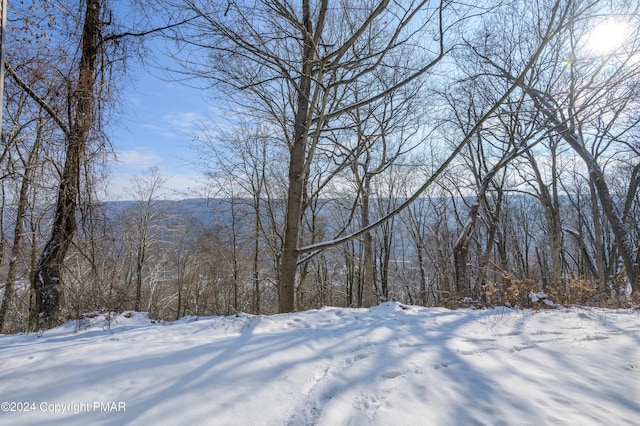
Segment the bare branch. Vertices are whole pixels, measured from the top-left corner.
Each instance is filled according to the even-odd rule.
[[[35,93],[31,88],[15,71],[9,62],[5,62],[5,68],[7,72],[13,79],[19,87],[27,93],[31,99],[35,101],[38,105],[44,109],[59,127],[67,138],[70,132],[67,126],[56,111],[42,98]]]

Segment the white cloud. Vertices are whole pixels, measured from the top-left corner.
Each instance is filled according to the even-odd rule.
[[[152,124],[146,123],[148,124],[143,124],[139,127],[148,130],[158,135],[168,139],[175,139],[177,136],[175,132],[170,128],[168,128]]]
[[[174,200],[201,197],[205,186],[204,178],[197,174],[170,174],[160,168],[160,177],[166,180],[160,192],[160,198],[165,199]],[[108,201],[115,201],[130,200],[135,198],[132,192],[134,190],[133,179],[144,175],[144,172],[138,172],[120,171],[111,175],[104,186],[103,194],[101,198]]]
[[[141,124],[140,127],[164,138],[171,139],[178,139],[186,137],[193,138],[202,133],[202,128],[207,121],[204,115],[194,112],[174,112],[176,113],[164,114],[160,123],[149,123]]]
[[[170,126],[171,124],[173,130],[191,138],[199,139],[203,133],[203,129],[207,127],[205,123],[209,122],[203,114],[192,112],[180,112],[173,114],[166,114],[163,118]]]
[[[198,197],[202,197],[204,191],[203,189],[205,185],[204,179],[201,175],[195,174],[174,174],[167,177],[167,180],[164,186],[166,189],[167,196],[172,199],[181,199]]]
[[[116,152],[117,163],[128,168],[135,169],[147,169],[160,163],[162,159],[157,153],[150,151],[145,152],[136,150],[125,150]]]
[[[172,114],[167,114],[162,118],[166,121],[176,127],[181,129],[186,128],[188,129],[199,126],[203,120],[203,116],[195,112],[182,112],[178,113]]]

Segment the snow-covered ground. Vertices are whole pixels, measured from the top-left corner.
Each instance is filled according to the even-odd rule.
[[[118,316],[108,326],[104,316],[69,323],[38,336],[34,335],[0,335],[0,425],[138,424],[143,425],[478,425],[611,425],[640,425],[640,315],[638,311],[578,308],[537,311],[500,308],[488,310],[451,310],[387,303],[368,310],[330,308],[284,315],[187,318],[171,323],[153,323],[144,314],[130,313]]]

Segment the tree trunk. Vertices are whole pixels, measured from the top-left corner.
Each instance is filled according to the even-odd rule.
[[[567,123],[559,119],[552,103],[542,95],[526,85],[522,85],[523,89],[528,93],[538,108],[548,119],[549,123],[585,163],[601,204],[603,212],[610,224],[616,240],[616,245],[623,260],[631,287],[634,292],[640,291],[638,280],[640,274],[638,265],[634,258],[634,249],[631,244],[623,219],[612,197],[603,172],[596,160],[583,144],[580,135]]]
[[[23,234],[24,236],[24,217],[26,213],[28,200],[28,192],[35,163],[37,159],[42,140],[41,127],[38,127],[38,131],[36,136],[34,145],[29,155],[25,168],[24,175],[22,180],[19,194],[14,232],[14,238],[9,261],[5,290],[0,308],[0,334],[4,327],[9,306],[15,295],[15,282],[17,274],[18,260],[21,249]]]
[[[380,258],[380,283],[382,296],[385,302],[390,300],[389,285],[389,274],[390,270],[391,254],[393,243],[393,220],[383,226],[383,246]]]
[[[143,278],[143,267],[145,263],[146,255],[147,242],[146,241],[147,229],[148,223],[147,225],[148,216],[143,217],[143,224],[144,228],[140,229],[142,233],[137,252],[136,257],[136,292],[134,306],[134,311],[141,311],[141,301],[142,293],[141,293]]]
[[[47,328],[52,326],[59,312],[62,298],[62,270],[65,258],[76,230],[76,217],[77,199],[80,188],[80,169],[84,156],[87,142],[94,115],[94,105],[95,99],[94,90],[100,27],[100,0],[87,0],[83,30],[77,89],[75,93],[75,113],[74,120],[66,136],[66,158],[59,185],[53,225],[50,237],[39,258],[31,279],[32,286],[31,327],[35,329]]]
[[[292,145],[290,147],[290,155],[288,181],[287,208],[285,223],[285,228],[279,282],[279,307],[281,313],[294,312],[296,307],[295,296],[295,289],[298,255],[298,247],[301,230],[304,201],[303,197],[306,180],[305,166],[310,110],[310,101],[312,82],[312,72],[314,49],[312,37],[313,31],[311,20],[310,0],[303,0],[303,21],[304,27],[302,34],[304,41],[300,82],[297,91],[296,110]]]
[[[600,212],[598,205],[597,193],[592,181],[589,181],[589,186],[591,198],[591,209],[594,228],[594,242],[596,249],[596,256],[597,274],[600,292],[606,291],[607,283],[607,274],[605,246],[601,221]]]
[[[468,261],[469,245],[473,237],[479,213],[479,202],[480,194],[470,207],[469,211],[468,218],[458,238],[455,243],[453,248],[455,271],[455,279],[456,293],[460,295],[464,294],[469,296],[470,292],[468,270]]]
[[[603,211],[609,222],[616,240],[616,245],[625,265],[629,282],[633,291],[636,292],[640,291],[638,279],[639,272],[637,263],[634,257],[634,249],[631,245],[622,216],[621,216],[611,195],[603,173],[596,161],[583,147],[575,142],[568,142],[586,163],[590,173],[590,178],[593,182],[600,200]]]
[[[549,234],[549,244],[551,251],[551,279],[550,283],[553,287],[562,289],[564,294],[568,296],[568,289],[564,283],[562,271],[563,266],[562,241],[562,227],[559,208],[556,179],[557,174],[556,165],[556,150],[554,145],[551,149],[552,168],[551,173],[554,180],[552,191],[550,191],[544,180],[534,156],[529,150],[527,156],[534,171],[540,192],[539,196],[539,200],[542,205],[544,212]]]
[[[362,284],[363,292],[362,307],[367,308],[374,306],[376,301],[375,292],[374,272],[373,241],[371,232],[368,232],[363,235],[362,242],[363,247],[362,276]],[[361,207],[362,219],[361,227],[364,228],[368,227],[370,223],[369,217],[370,203],[370,187],[371,175],[367,174],[364,179],[363,186],[363,190]]]
[[[486,246],[482,253],[478,262],[479,271],[475,286],[473,290],[474,297],[479,297],[484,298],[486,295],[485,290],[485,283],[487,272],[487,268],[496,240],[498,232],[499,220],[501,214],[503,198],[503,189],[500,187],[496,187],[497,195],[494,209],[487,208],[488,216],[487,220],[488,226],[487,233],[488,237]]]
[[[261,296],[260,291],[259,270],[260,230],[260,194],[258,193],[255,199],[255,205],[254,240],[254,247],[252,271],[254,286],[254,313],[259,315],[260,311]]]

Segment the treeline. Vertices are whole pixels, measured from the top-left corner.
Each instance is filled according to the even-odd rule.
[[[626,274],[617,254],[611,229],[603,225],[601,245],[594,238],[593,199],[587,194],[559,195],[560,215],[563,224],[560,272],[557,276],[551,256],[552,236],[546,222],[545,209],[536,195],[511,194],[488,197],[481,213],[461,271],[457,251],[475,201],[473,197],[448,196],[441,193],[419,199],[395,218],[372,232],[373,259],[371,264],[376,303],[391,300],[426,306],[475,307],[500,305],[532,307],[529,294],[544,291],[555,303],[607,306],[628,306]],[[77,319],[87,312],[136,310],[149,312],[152,318],[171,320],[188,315],[225,315],[241,312],[269,314],[278,312],[277,274],[278,250],[268,239],[274,235],[267,227],[255,230],[255,207],[249,198],[170,201],[158,200],[155,193],[143,193],[138,201],[103,203],[93,207],[100,226],[79,238],[67,260],[63,316]],[[356,238],[348,243],[318,253],[305,262],[296,288],[299,310],[328,306],[363,307],[365,271],[365,240]],[[27,327],[30,291],[28,278],[30,261],[39,247],[25,243],[18,262],[15,296],[6,315],[5,332],[24,331]],[[316,238],[328,238],[343,229],[354,199],[325,200],[309,222],[316,222]],[[405,199],[373,198],[375,215],[382,215]],[[140,179],[146,190],[160,191],[162,187],[145,184],[160,177],[154,172]],[[282,199],[279,212],[261,211],[261,224],[272,215],[282,221]],[[598,261],[601,252],[603,268]]]
[[[627,303],[626,293],[639,290],[640,82],[640,6],[624,1],[541,0],[484,2],[481,6],[455,1],[362,2],[317,0],[244,2],[174,1],[135,2],[128,8],[103,0],[73,3],[46,0],[39,4],[15,3],[9,13],[2,141],[0,268],[3,278],[0,328],[4,330],[42,329],[87,310],[147,310],[159,318],[235,312],[287,312],[326,304],[368,307],[386,299],[428,305],[528,304],[527,294],[543,290],[560,303]],[[163,181],[156,169],[134,181],[135,205],[115,218],[97,201],[111,157],[106,122],[118,112],[118,88],[125,86],[126,62],[142,55],[150,36],[167,48],[154,54],[174,58],[176,78],[197,78],[217,105],[220,120],[195,134],[203,174],[211,179],[206,192],[230,201],[229,214],[206,223],[157,207]]]

